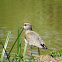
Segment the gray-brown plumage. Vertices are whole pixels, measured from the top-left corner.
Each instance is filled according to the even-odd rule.
[[[25,39],[24,37],[25,42],[33,46],[39,47],[37,48],[39,49],[40,48],[47,49],[47,48],[44,42],[39,34],[34,31],[32,31],[32,25],[28,23],[24,23],[23,29],[24,28],[26,30],[25,35]],[[31,54],[32,54],[32,53],[31,52]]]

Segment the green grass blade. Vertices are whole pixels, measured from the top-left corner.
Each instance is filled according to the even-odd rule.
[[[15,44],[20,36],[24,29],[24,27],[18,36],[15,41],[8,54],[9,56]]]
[[[27,47],[27,43],[25,42],[24,52],[23,55],[23,60],[25,57],[25,55]]]
[[[5,51],[4,49],[6,49],[10,36],[11,32],[8,32],[8,34],[6,40],[2,53],[1,58],[1,62],[3,61],[3,59]]]
[[[21,48],[21,43],[20,38],[19,36],[17,43],[17,52],[18,56],[20,56]],[[18,25],[18,37],[20,32],[20,27]]]
[[[5,52],[6,55],[8,60],[10,59],[7,57],[9,57],[7,53],[6,48],[5,50],[3,43],[1,42],[3,49],[4,47]]]

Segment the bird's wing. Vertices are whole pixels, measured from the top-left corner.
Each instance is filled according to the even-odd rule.
[[[32,45],[42,48],[41,43],[42,45],[45,44],[40,35],[33,31],[31,31],[29,32],[26,34],[25,33],[25,38],[27,42],[31,45]]]

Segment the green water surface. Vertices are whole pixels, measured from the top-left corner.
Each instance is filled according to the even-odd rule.
[[[41,55],[43,55],[51,53],[53,51],[57,51],[61,49],[62,49],[62,0],[0,0],[0,41],[2,41],[4,45],[5,41],[8,31],[11,31],[11,35],[10,40],[7,47],[7,49],[8,53],[10,49],[14,42],[17,37],[18,24],[21,26],[19,27],[23,26],[24,23],[31,23],[33,26],[33,30],[40,34],[42,37],[48,48],[47,50],[40,49],[40,50]],[[20,38],[22,43],[22,53],[20,54],[23,54],[24,44],[25,44],[24,37],[24,32],[23,32]],[[11,53],[11,57],[15,56],[15,55],[17,52],[17,44],[16,44],[13,49]],[[38,56],[37,48],[35,47],[33,47],[33,56]],[[26,56],[29,57],[30,57],[30,46],[28,45]],[[2,50],[2,46],[0,43],[0,55],[1,57]]]

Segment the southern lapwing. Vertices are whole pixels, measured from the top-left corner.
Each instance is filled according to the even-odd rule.
[[[29,23],[24,23],[24,26],[21,28],[24,28],[26,30],[24,39],[26,43],[30,44],[29,45],[38,47],[38,52],[40,56],[40,52],[39,48],[47,49],[47,48],[44,42],[39,34],[32,30],[32,25]],[[32,55],[32,46],[31,48],[31,57]]]

